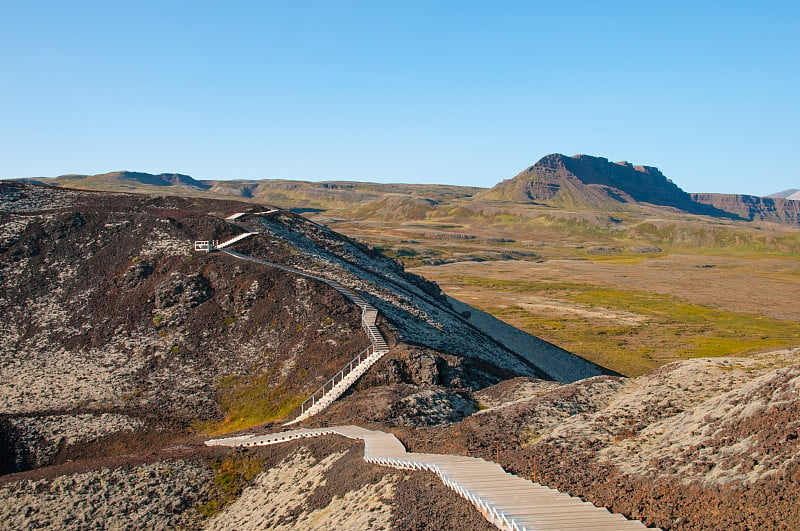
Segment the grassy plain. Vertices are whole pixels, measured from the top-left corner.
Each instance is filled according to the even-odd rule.
[[[630,376],[639,375],[665,363],[685,358],[750,353],[800,344],[800,316],[794,315],[794,320],[776,318],[759,313],[759,300],[750,300],[750,311],[733,311],[720,304],[712,305],[695,302],[697,295],[684,297],[656,292],[657,282],[648,289],[621,288],[627,266],[616,267],[619,274],[590,282],[573,282],[574,275],[559,271],[556,263],[528,264],[521,262],[465,263],[426,267],[414,271],[439,282],[447,293],[526,331],[609,368]],[[783,281],[773,282],[773,296],[786,286]],[[720,288],[731,279],[718,274],[716,286]],[[536,280],[527,280],[535,273],[541,273]],[[589,270],[594,264],[582,263]],[[789,310],[796,313],[793,305]]]
[[[528,332],[620,373],[633,376],[682,358],[754,353],[774,348],[800,345],[800,307],[795,303],[800,291],[800,231],[793,228],[646,210],[609,213],[552,211],[531,205],[506,205],[431,210],[417,219],[400,222],[395,219],[344,220],[344,216],[330,223],[334,229],[368,241],[404,263],[411,271],[439,283],[446,293]]]
[[[415,211],[404,219],[377,206],[371,210],[363,206],[309,214],[312,218],[350,236],[365,240],[402,262],[411,271],[436,282],[452,296],[590,360],[627,375],[638,375],[676,359],[751,353],[774,348],[800,345],[800,307],[795,303],[800,291],[800,230],[794,227],[699,216],[646,205],[621,205],[614,211],[570,211],[539,205],[456,199]]]

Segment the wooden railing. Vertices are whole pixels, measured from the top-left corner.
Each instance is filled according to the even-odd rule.
[[[371,345],[361,352],[339,371],[321,386],[295,410],[296,415],[291,416],[297,416],[301,415],[311,408],[339,383],[345,379],[347,375],[351,373],[359,364],[373,354],[373,348]]]
[[[360,353],[327,381],[288,416],[296,420],[321,400],[361,364],[374,354],[380,354],[378,358],[388,351],[388,345],[375,323],[379,311],[370,305],[363,297],[334,280],[329,279],[279,264],[259,259],[233,251],[223,247],[255,233],[248,232],[239,235],[223,244],[217,242],[201,241],[195,242],[195,250],[211,251],[217,249],[232,256],[283,270],[326,283],[357,304],[362,310],[361,320],[363,329],[369,338],[371,345]],[[250,231],[248,227],[241,225],[235,221],[240,215],[235,214],[226,219],[230,223],[236,225],[245,230]]]

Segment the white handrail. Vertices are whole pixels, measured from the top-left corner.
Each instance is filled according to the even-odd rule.
[[[360,353],[343,368],[335,374],[300,405],[298,415],[289,425],[318,412],[311,409],[315,406],[324,401],[326,397],[330,397],[329,403],[339,397],[355,380],[338,390],[336,380],[341,384],[349,374],[359,370],[362,374],[388,351],[388,345],[375,323],[379,311],[372,306],[362,297],[338,282],[315,275],[293,268],[259,259],[223,248],[257,232],[251,232],[248,227],[240,225],[235,221],[245,213],[236,213],[225,219],[230,223],[238,226],[248,232],[239,235],[221,244],[217,242],[195,242],[195,249],[198,250],[198,243],[208,243],[206,251],[218,250],[238,258],[276,268],[326,283],[362,308],[362,326],[372,345]],[[263,214],[269,214],[277,210],[271,210]],[[319,410],[327,406],[326,404],[321,406]],[[321,392],[320,398],[316,397]],[[329,384],[330,388],[325,391]]]
[[[320,400],[324,397],[326,393],[325,388],[331,383],[331,391],[336,383],[336,379],[339,378],[340,383],[346,375],[353,371],[361,362],[372,354],[373,347],[371,346],[361,352],[343,368],[321,386],[307,399],[301,404],[299,414],[301,415],[316,404]],[[319,399],[316,398],[321,391],[322,393]]]

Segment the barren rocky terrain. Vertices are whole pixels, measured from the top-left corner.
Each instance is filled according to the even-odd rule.
[[[234,406],[250,397],[278,416],[286,415],[311,391],[369,344],[361,329],[359,310],[326,284],[226,256],[191,253],[194,238],[223,238],[242,230],[225,222],[208,209],[226,209],[229,213],[248,206],[193,200],[65,191],[29,185],[7,184],[3,188],[2,223],[3,247],[1,303],[4,311],[1,388],[6,439],[18,443],[13,467],[39,466],[53,460],[61,449],[96,438],[169,424],[186,430],[191,422],[220,420],[235,414]],[[404,273],[400,265],[359,244],[286,212],[255,221],[262,234],[238,245],[243,252],[337,280],[363,293],[385,315],[383,325],[395,343],[407,341],[482,362],[468,366],[493,384],[506,373],[547,377],[547,368],[507,348],[473,326],[450,306],[434,284]],[[600,370],[572,356],[596,375]],[[232,426],[243,427],[248,418],[237,418]],[[542,343],[542,347],[570,356],[559,349]],[[260,420],[269,420],[268,410]]]
[[[80,473],[60,475],[52,479],[25,480],[0,486],[0,495],[4,501],[0,510],[0,529],[172,529],[197,525],[199,521],[199,514],[193,510],[202,500],[213,481],[212,472],[205,462],[188,462],[181,460],[165,460],[130,468],[106,468]]]
[[[88,441],[118,433],[123,438],[132,438],[132,431],[162,430],[167,433],[185,433],[192,422],[222,420],[225,416],[224,398],[243,378],[254,373],[279,391],[263,407],[292,407],[291,396],[316,383],[302,363],[339,365],[369,343],[360,330],[360,313],[332,289],[242,263],[231,264],[214,256],[193,257],[190,251],[194,231],[223,237],[232,230],[222,221],[183,200],[104,194],[77,194],[40,187],[3,185],[2,232],[3,236],[0,302],[3,309],[0,390],[3,405],[3,442],[13,450],[4,452],[5,471],[45,464],[73,446],[82,446]],[[279,256],[289,252],[277,241],[270,249]]]
[[[800,520],[800,510],[795,502],[800,486],[800,348],[741,358],[705,358],[674,363],[635,379],[603,376],[565,385],[526,379],[511,380],[475,394],[487,408],[451,426],[428,428],[408,437],[417,451],[460,452],[493,458],[515,473],[579,495],[591,501],[665,529],[794,529]]]
[[[203,525],[201,515],[220,512],[203,504],[215,502],[209,480],[214,474],[212,458],[197,449],[196,438],[286,418],[300,401],[370,343],[361,329],[360,309],[325,283],[220,254],[194,254],[194,239],[226,239],[242,231],[222,218],[251,206],[219,201],[62,190],[22,183],[1,183],[0,188],[2,347],[0,351],[0,420],[1,468],[11,511],[21,511],[38,491],[44,493],[15,525],[53,527],[118,526],[108,515],[113,506],[123,506],[118,515],[141,514],[131,528]],[[406,381],[393,399],[389,424],[404,425],[458,421],[476,410],[470,392],[513,376],[549,377],[547,359],[529,348],[516,351],[472,324],[462,310],[456,310],[433,283],[404,272],[401,265],[370,248],[284,210],[269,217],[252,217],[249,224],[260,233],[236,247],[246,254],[336,280],[362,294],[382,312],[379,324],[396,352],[387,360]],[[576,373],[558,375],[569,380],[607,371],[540,340],[541,351],[569,358]],[[194,493],[188,497],[165,481],[162,489],[136,479],[174,473]],[[352,494],[356,499],[389,498],[400,485],[395,477],[374,491]],[[151,502],[121,502],[127,495],[136,499],[140,488],[172,509],[154,510]],[[166,448],[183,448],[184,441],[193,441],[178,461]],[[97,501],[108,484],[119,485],[119,492]],[[73,520],[62,508],[86,505]],[[72,485],[68,498],[63,485]]]
[[[222,218],[253,206],[232,201],[64,190],[19,183],[0,183],[0,480],[0,528],[143,529],[351,528],[356,529],[485,529],[489,526],[474,508],[427,473],[401,471],[365,464],[360,444],[333,436],[244,451],[203,447],[202,440],[212,434],[244,429],[274,431],[297,404],[370,342],[361,330],[359,309],[327,284],[216,253],[193,253],[193,239],[226,239],[243,231]],[[594,260],[557,261],[567,247],[554,248],[548,259],[456,263],[416,269],[446,287],[409,273],[377,249],[285,210],[269,216],[247,216],[245,224],[259,234],[238,242],[236,251],[339,281],[368,299],[381,313],[379,326],[393,348],[342,398],[306,424],[354,423],[394,432],[412,450],[474,455],[498,461],[508,470],[665,529],[794,529],[800,521],[796,500],[800,490],[800,350],[773,342],[794,339],[796,260],[790,253],[771,258],[667,253],[655,249],[630,254],[600,241]],[[600,335],[664,332],[649,359],[659,368],[640,369],[632,379],[603,368],[492,317],[501,304],[567,321],[613,324]],[[509,234],[451,228],[410,227],[394,220],[403,229],[428,232],[425,242],[492,247],[519,246]],[[748,356],[719,356],[740,345],[722,333],[754,336]],[[695,312],[705,324],[670,328]],[[738,294],[717,292],[722,285],[741,288]],[[514,325],[519,315],[495,313]],[[682,333],[684,346],[668,343]],[[523,322],[530,332],[542,323]],[[713,347],[715,357],[698,357]],[[385,220],[365,232],[382,230]]]
[[[104,460],[99,468],[97,460],[82,462],[90,470],[70,471],[65,466],[0,477],[0,489],[4,502],[0,515],[0,529],[254,529],[392,529],[408,531],[430,528],[449,530],[492,528],[475,509],[429,473],[393,470],[363,462],[363,445],[338,437],[322,439],[236,452],[196,446],[199,442],[162,449],[157,456],[130,455],[127,462]]]

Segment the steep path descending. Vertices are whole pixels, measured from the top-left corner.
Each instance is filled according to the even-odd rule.
[[[246,215],[268,215],[279,211],[279,209],[273,209],[275,208],[266,211],[256,212],[238,212],[231,215],[224,219],[229,222],[234,222],[238,219]]]
[[[239,241],[245,238],[253,235],[258,233],[252,232],[247,232],[239,235],[235,237],[220,244],[213,246],[217,249],[221,249]]]
[[[298,423],[318,413],[342,395],[350,386],[385,354],[390,348],[376,325],[378,310],[369,304],[364,298],[336,281],[308,273],[303,271],[235,252],[225,248],[229,245],[247,237],[258,233],[253,231],[236,221],[249,213],[240,212],[227,217],[226,221],[247,231],[221,244],[213,245],[210,249],[221,251],[237,258],[254,262],[326,283],[360,307],[362,311],[362,326],[372,345],[359,354],[319,388],[300,405],[298,416],[285,425]],[[267,215],[278,211],[276,208],[268,211],[253,213],[255,215]]]
[[[300,407],[299,415],[286,425],[298,423],[318,413],[342,395],[349,387],[387,352],[389,347],[378,328],[376,322],[378,311],[359,295],[343,286],[337,282],[282,265],[262,260],[227,249],[219,249],[220,251],[240,259],[252,261],[264,265],[276,268],[326,283],[362,308],[362,325],[372,344],[369,348],[361,352],[342,369],[313,393]]]
[[[315,429],[300,429],[264,435],[251,435],[209,440],[204,443],[209,446],[249,447],[275,444],[301,438],[335,434],[365,441],[364,458],[366,462],[402,469],[428,470],[437,474],[446,485],[475,505],[484,517],[500,529],[517,531],[528,530],[610,530],[646,529],[642,523],[608,511],[558,491],[507,473],[499,465],[477,458],[436,454],[408,453],[400,441],[390,433],[368,430],[354,425]]]

